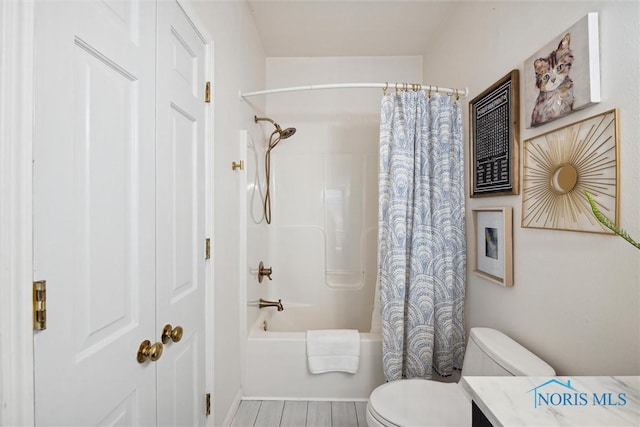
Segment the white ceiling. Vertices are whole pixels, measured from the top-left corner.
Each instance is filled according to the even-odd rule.
[[[438,29],[449,24],[457,5],[455,1],[417,0],[410,1],[400,0],[350,0],[334,1],[312,0],[248,0],[249,6],[253,13],[258,31],[263,41],[266,57],[307,56],[366,56],[421,55],[425,53],[427,44],[437,38]]]

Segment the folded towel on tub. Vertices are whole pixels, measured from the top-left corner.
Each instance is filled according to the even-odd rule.
[[[308,363],[309,371],[313,374],[317,374],[336,371],[352,373],[356,373],[359,367],[360,349],[360,339],[358,330],[347,330],[334,329],[330,330],[309,330],[306,334],[306,342]]]

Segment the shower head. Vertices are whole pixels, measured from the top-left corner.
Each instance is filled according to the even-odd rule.
[[[271,150],[274,149],[281,140],[286,139],[292,136],[296,133],[296,128],[290,127],[283,130],[274,120],[265,117],[261,118],[254,116],[254,119],[256,123],[260,121],[268,121],[274,125],[275,129],[271,134],[269,138],[268,146],[265,153],[265,164],[266,186],[263,205],[264,218],[267,224],[271,224],[271,213],[270,190],[270,158]]]
[[[280,131],[280,133],[281,139],[285,139],[290,137],[294,135],[296,132],[296,128],[295,128],[290,127]]]
[[[263,117],[263,118],[255,116],[254,115],[254,119],[256,123],[259,121],[268,121],[272,123],[275,127],[276,128],[276,132],[279,133],[280,137],[279,139],[285,139],[290,137],[294,135],[296,131],[296,128],[287,128],[283,130],[281,128],[275,121],[269,118]]]

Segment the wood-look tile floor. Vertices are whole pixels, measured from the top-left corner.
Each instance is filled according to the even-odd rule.
[[[366,402],[324,401],[262,401],[244,400],[240,403],[231,427],[366,427]]]

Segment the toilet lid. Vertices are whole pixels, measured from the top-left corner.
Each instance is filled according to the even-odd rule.
[[[369,406],[373,416],[384,424],[394,426],[471,426],[471,403],[461,386],[455,383],[448,383],[419,379],[393,381],[375,389],[370,397]]]

